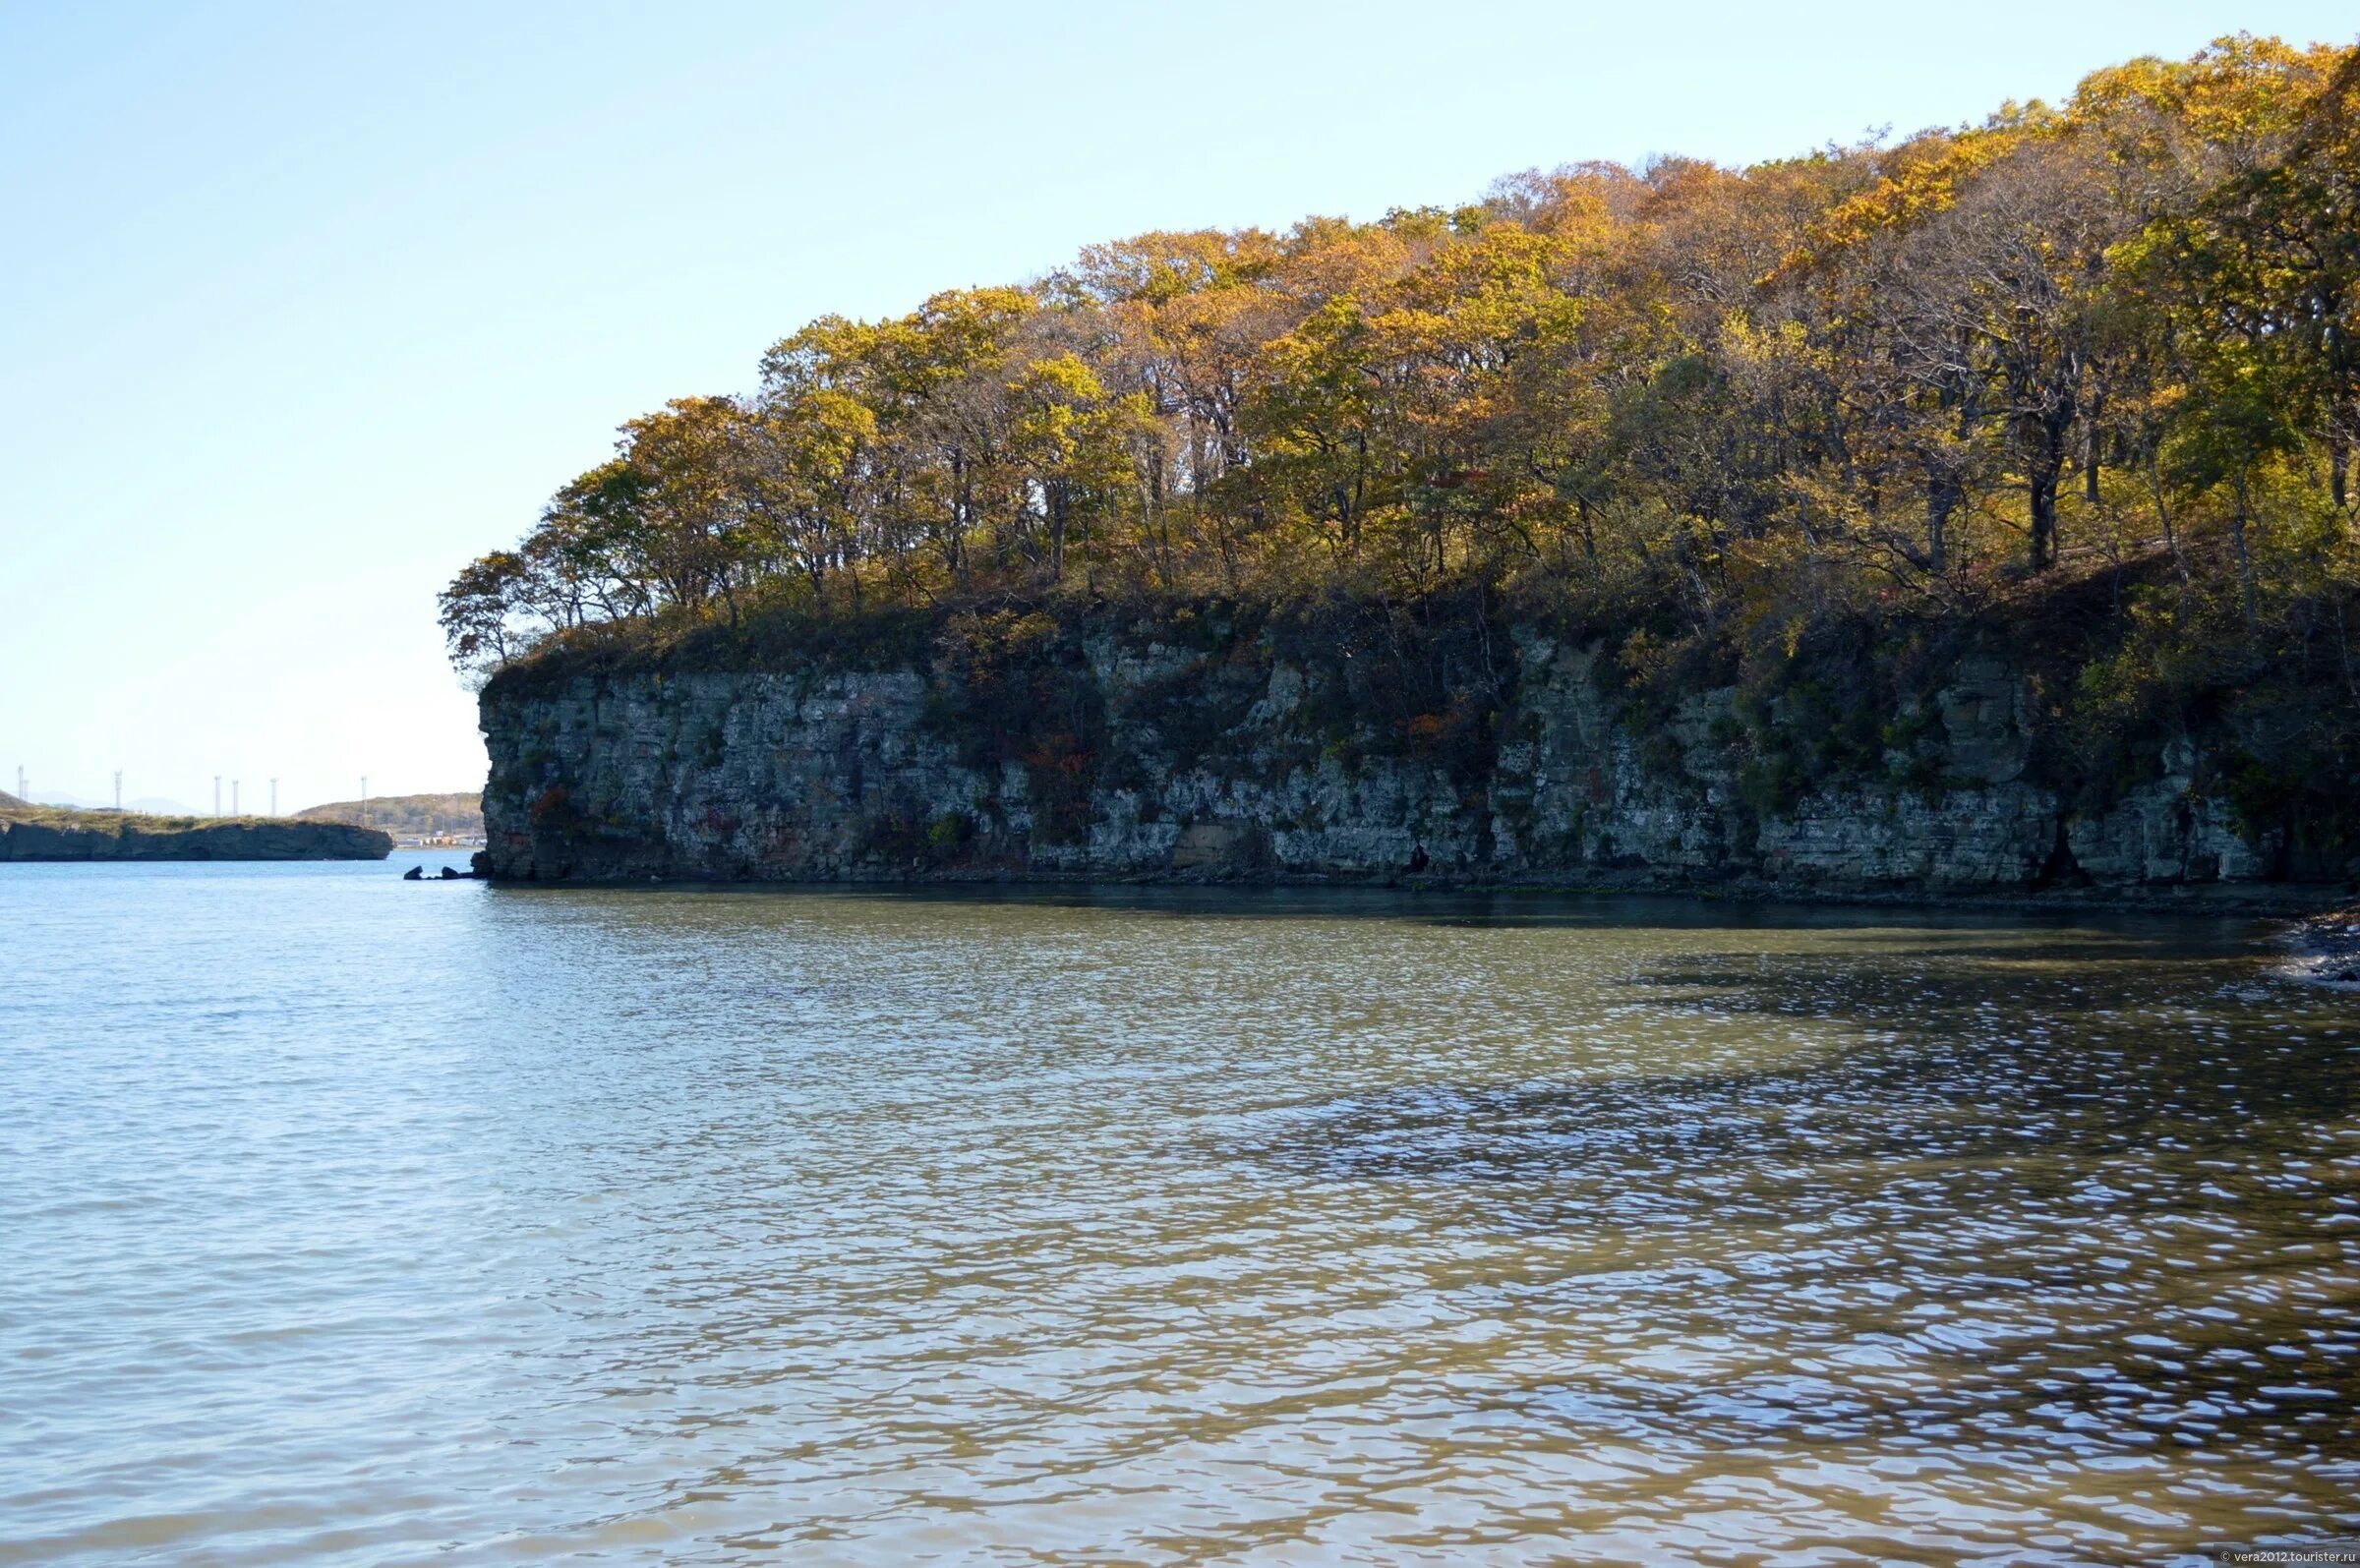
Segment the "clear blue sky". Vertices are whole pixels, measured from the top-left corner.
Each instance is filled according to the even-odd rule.
[[[484,768],[471,703],[442,660],[433,595],[462,561],[522,532],[551,489],[607,454],[615,425],[675,395],[746,388],[761,348],[817,313],[898,313],[939,287],[1032,276],[1091,242],[1155,227],[1249,224],[1468,199],[1510,170],[1672,150],[1741,163],[1861,134],[1978,119],[2005,98],[2062,95],[2085,71],[2142,53],[2183,54],[2227,30],[2346,39],[2360,24],[2344,4],[1979,0],[1971,6],[1690,4],[993,4],[136,5],[0,0],[0,788],[24,766],[36,795],[103,798],[118,766],[128,793],[209,806],[213,775],[243,777],[249,808],[277,774],[282,808],[372,793],[475,787]]]

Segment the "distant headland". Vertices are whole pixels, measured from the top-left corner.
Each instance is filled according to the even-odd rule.
[[[393,839],[384,831],[346,823],[273,818],[163,816],[35,805],[0,792],[0,861],[211,860],[384,859],[392,851]]]

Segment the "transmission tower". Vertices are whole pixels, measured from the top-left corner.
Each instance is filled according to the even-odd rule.
[[[269,781],[269,814],[273,819],[278,815],[276,800],[277,778],[273,776]]]
[[[118,814],[123,810],[122,798],[122,771],[118,769],[113,772],[114,801],[114,809]]]
[[[236,816],[242,814],[239,802],[240,781],[233,778],[231,784],[231,815]]]
[[[217,817],[221,816],[221,776],[213,776],[213,816]]]

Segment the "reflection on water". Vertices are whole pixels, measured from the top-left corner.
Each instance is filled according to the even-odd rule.
[[[1188,892],[993,895],[538,891],[404,885],[370,867],[0,867],[12,984],[0,988],[0,1181],[12,1196],[0,1305],[0,1561],[659,1561],[1295,1562],[2167,1560],[2204,1544],[2360,1529],[2360,1022],[2345,1000],[2270,984],[2239,924],[1734,910],[1645,901]]]

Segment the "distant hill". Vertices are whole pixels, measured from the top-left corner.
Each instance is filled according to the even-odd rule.
[[[360,823],[403,837],[480,837],[483,833],[480,792],[455,792],[373,797],[365,803],[358,801],[333,802],[309,807],[293,814],[298,821]]]
[[[0,811],[23,810],[30,809],[25,800],[5,791],[0,791]]]

